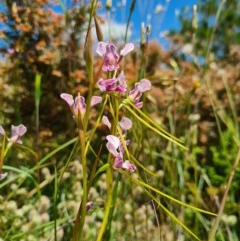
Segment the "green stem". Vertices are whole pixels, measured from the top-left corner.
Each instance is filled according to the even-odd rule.
[[[107,198],[106,209],[104,214],[104,218],[96,241],[102,241],[103,236],[109,221],[108,219],[111,209],[112,205],[113,183],[113,173],[111,160],[111,156],[109,154],[108,163],[110,164],[110,168],[108,168],[106,172],[107,180]]]
[[[103,237],[107,229],[107,228],[110,224],[112,217],[112,208],[114,191],[113,190],[113,175],[112,160],[112,156],[110,153],[108,156],[108,163],[110,167],[106,170],[106,174],[107,180],[106,179],[107,187],[107,198],[106,209],[104,215],[103,221],[97,238],[97,241],[99,241],[103,240]],[[118,95],[114,95],[113,97],[112,95],[109,102],[110,110],[114,120],[111,131],[112,134],[115,135],[117,129],[119,113],[119,104]]]
[[[86,215],[86,207],[88,191],[87,188],[87,161],[85,153],[85,134],[83,129],[81,128],[79,128],[79,135],[81,150],[81,157],[83,173],[83,178],[82,182],[83,188],[83,194],[82,199],[77,216],[75,222],[75,224],[73,230],[73,241],[80,241],[81,239],[83,229]]]
[[[6,154],[6,149],[5,151],[6,147],[6,136],[4,136],[3,139],[2,147],[0,157],[0,175],[2,171],[2,169],[4,158]]]

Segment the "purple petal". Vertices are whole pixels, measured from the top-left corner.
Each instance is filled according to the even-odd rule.
[[[22,124],[21,123],[18,127],[18,131],[20,136],[24,135],[27,131],[27,128]]]
[[[126,77],[123,71],[122,70],[118,76],[117,80],[118,80],[120,85],[124,87],[127,87],[126,78]]]
[[[114,160],[114,167],[117,168],[122,168],[123,164],[123,159],[121,155],[117,155]]]
[[[111,143],[114,147],[116,149],[119,147],[120,143],[120,142],[119,138],[113,135],[109,135],[105,137],[107,138],[105,139],[107,139],[109,143]]]
[[[122,93],[123,93],[127,91],[127,89],[121,86],[116,86],[114,90],[117,92]]]
[[[141,109],[143,105],[143,102],[139,102],[135,103],[135,104],[137,108]]]
[[[120,55],[123,56],[124,56],[130,52],[134,49],[134,45],[131,43],[127,43],[124,47],[120,52]]]
[[[4,177],[5,179],[8,174],[9,173],[0,173],[0,181],[4,179]]]
[[[18,130],[18,126],[11,125],[11,136],[16,136],[17,135],[18,137],[19,133]]]
[[[12,137],[17,136],[21,137],[22,136],[27,132],[27,130],[26,126],[25,126],[22,124],[21,124],[17,126],[12,125],[11,127],[12,129]]]
[[[78,115],[78,109],[83,117],[84,113],[85,115],[86,107],[85,99],[84,97],[79,95],[79,96],[76,97],[74,103],[72,107],[76,116]]]
[[[138,87],[137,87],[140,92],[142,93],[146,91],[151,89],[151,82],[150,81],[146,79],[142,79],[139,83]]]
[[[22,142],[20,138],[22,136],[26,133],[27,129],[24,125],[21,124],[17,126],[12,125],[11,128],[11,134],[12,132],[11,136],[10,141],[14,143],[22,144]]]
[[[116,79],[109,79],[105,80],[101,78],[98,82],[98,86],[101,91],[111,91],[115,90],[116,84]]]
[[[92,96],[91,102],[90,106],[93,106],[97,104],[102,102],[102,97],[98,96]]]
[[[120,144],[120,141],[118,137],[112,135],[108,135],[106,138],[108,141],[106,145],[107,148],[109,152],[113,154],[115,156],[116,156],[120,153],[117,150]]]
[[[1,135],[5,135],[5,132],[2,126],[0,124],[0,133]]]
[[[97,48],[96,51],[100,56],[104,56],[106,53],[106,47],[108,44],[104,42],[100,42],[97,44]]]
[[[104,79],[100,78],[102,79],[99,79],[99,81],[97,83],[98,86],[101,91],[106,91],[106,85]]]
[[[105,124],[110,130],[111,128],[111,124],[107,116],[103,116],[102,119],[103,124]]]
[[[124,146],[122,142],[120,142],[119,148],[119,152],[123,157],[123,155],[125,151],[125,150]],[[125,142],[126,147],[127,145],[127,143]]]
[[[114,143],[108,142],[107,142],[106,146],[108,150],[112,155],[113,153],[113,156],[115,156],[119,155],[119,153],[113,144]]]
[[[141,94],[138,89],[139,82],[135,83],[135,85],[134,89],[132,89],[129,94],[129,96],[130,96],[132,100],[134,100],[140,95],[141,97]]]
[[[132,129],[132,122],[129,118],[125,117],[123,117],[119,123],[119,125],[121,128],[121,129],[126,131],[130,129],[131,127]]]
[[[104,64],[102,68],[103,71],[112,71],[118,69],[119,67],[118,63],[119,57],[118,53],[116,52],[116,48],[113,44],[110,44],[106,45],[106,52],[104,56]]]
[[[72,95],[65,93],[63,93],[59,96],[64,100],[65,100],[70,107],[72,107],[73,103],[74,105],[74,100]]]
[[[134,172],[136,170],[136,166],[132,164],[127,160],[122,164],[122,168],[125,169],[130,170],[128,171]]]

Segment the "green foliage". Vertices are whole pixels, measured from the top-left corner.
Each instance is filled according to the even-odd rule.
[[[208,173],[209,178],[214,186],[219,187],[225,183],[226,183],[228,178],[228,174],[231,172],[238,148],[232,139],[232,134],[228,131],[222,133],[222,135],[223,143],[219,143],[219,145],[210,147],[211,155],[210,159],[206,168]],[[238,166],[235,173],[235,177],[233,182],[231,186],[231,191],[234,195],[240,192],[238,181],[240,177],[240,167]],[[239,197],[237,194],[236,198],[239,199]]]
[[[181,28],[179,32],[181,37],[183,40],[184,44],[191,43],[193,44],[194,52],[195,55],[204,58],[202,60],[210,54],[214,56],[214,58],[221,59],[228,57],[232,47],[240,42],[240,34],[239,30],[240,24],[239,5],[239,1],[235,0],[202,0],[197,3],[197,7],[196,11],[191,9],[187,8],[180,14],[179,18],[181,22]],[[176,30],[175,34],[179,33]]]

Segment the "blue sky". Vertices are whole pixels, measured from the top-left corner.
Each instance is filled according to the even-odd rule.
[[[135,8],[131,20],[132,40],[138,42],[140,34],[141,27],[141,23],[150,24],[152,28],[151,35],[150,39],[156,39],[165,46],[166,42],[163,36],[164,32],[170,29],[177,29],[180,27],[180,23],[177,17],[177,13],[182,11],[185,6],[188,6],[189,10],[186,14],[190,14],[193,6],[195,4],[199,1],[197,0],[137,0]],[[112,3],[113,5],[112,10],[110,13],[110,17],[112,22],[119,24],[124,28],[126,24],[132,0],[113,0]],[[103,13],[105,9],[106,0],[102,1],[103,9],[100,13]]]
[[[136,0],[135,10],[134,11],[131,20],[131,41],[138,43],[140,39],[141,23],[150,24],[152,28],[151,33],[150,40],[156,39],[162,44],[164,48],[168,48],[166,39],[162,36],[164,32],[170,29],[179,29],[180,23],[177,17],[176,13],[182,11],[184,6],[188,6],[190,10],[189,13],[191,12],[192,6],[200,0]],[[112,37],[122,39],[125,33],[126,25],[132,0],[112,0],[112,9],[110,12],[111,27]],[[105,41],[109,41],[108,34],[108,19],[106,15],[106,0],[98,1],[102,3],[102,8],[97,12],[106,20],[106,24],[102,27],[105,34]],[[57,6],[53,9],[58,12],[62,12],[61,6]],[[67,6],[71,0],[62,0],[62,3]],[[0,8],[4,7],[0,3]]]

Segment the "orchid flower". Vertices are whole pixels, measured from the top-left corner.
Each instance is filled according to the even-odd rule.
[[[132,122],[129,118],[125,117],[121,117],[123,118],[118,122],[118,124],[122,130],[122,131],[126,131],[132,128]],[[104,115],[102,118],[103,125],[104,123],[109,129],[110,131],[111,127],[111,124],[107,116]]]
[[[126,146],[129,145],[130,141],[128,140],[122,140],[117,136],[111,135],[107,135],[106,138],[108,142],[107,142],[106,146],[108,150],[114,157],[114,167],[117,168],[126,169],[131,171],[131,172],[135,171],[136,168],[135,165],[131,164],[128,160],[124,161],[123,158],[125,150],[122,141],[124,141]],[[132,122],[129,118],[125,117],[123,117],[119,122],[118,124],[119,126],[123,132],[123,134],[126,134],[126,131],[132,128]],[[104,124],[108,126],[109,129],[111,129],[111,124],[109,120],[106,116],[103,116],[102,120]]]
[[[27,129],[23,124],[21,124],[17,126],[11,125],[11,136],[8,140],[13,143],[23,144],[22,143],[21,137],[26,133]],[[6,135],[6,134],[2,126],[0,126],[0,135]]]
[[[98,86],[101,91],[116,91],[120,93],[126,92],[127,90],[126,78],[122,70],[121,72],[117,78],[114,78],[105,80],[101,78],[98,82]]]
[[[97,46],[96,52],[101,56],[104,57],[104,63],[102,69],[102,70],[106,72],[109,71],[113,71],[119,68],[119,64],[120,57],[121,57],[124,56],[134,49],[134,45],[131,43],[127,43],[124,47],[120,52],[120,56],[119,55],[116,50],[116,46],[112,44],[110,44],[103,42],[99,42]]]
[[[135,83],[135,86],[133,90],[131,92],[130,90],[129,96],[132,100],[135,105],[139,108],[142,108],[143,102],[140,102],[140,97],[141,99],[142,93],[144,93],[146,91],[150,90],[151,86],[151,82],[150,81],[146,79],[143,79],[139,82]]]
[[[120,139],[117,137],[113,135],[108,135],[106,138],[108,141],[106,145],[106,146],[108,150],[114,157],[114,167],[117,168],[126,169],[131,171],[131,172],[135,171],[136,167],[127,160],[125,161],[123,160],[124,148],[122,143]],[[127,145],[129,144],[129,140],[126,144]]]
[[[60,96],[62,99],[66,101],[73,113],[73,114],[75,118],[76,116],[77,118],[79,111],[83,119],[83,117],[86,111],[86,106],[85,99],[84,97],[79,95],[74,99],[72,95],[66,93],[62,93]],[[91,100],[91,101],[90,105],[93,106],[101,102],[102,102],[102,97],[97,96],[93,96]]]

